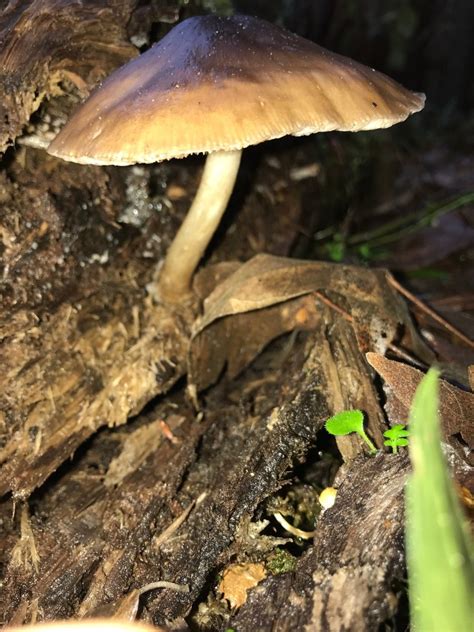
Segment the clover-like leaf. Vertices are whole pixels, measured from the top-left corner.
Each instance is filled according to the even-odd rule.
[[[408,445],[408,441],[409,431],[404,424],[398,424],[393,426],[384,432],[383,435],[386,439],[384,442],[384,445],[392,448],[392,450],[395,454],[398,450],[398,447],[404,447]]]
[[[409,431],[404,424],[398,424],[393,426],[387,430],[383,433],[385,438],[392,439],[396,439],[409,436]]]

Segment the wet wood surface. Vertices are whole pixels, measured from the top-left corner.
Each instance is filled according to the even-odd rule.
[[[301,559],[293,573],[270,578],[259,586],[231,622],[236,629],[276,630],[280,631],[302,629],[337,631],[347,629],[359,632],[377,628],[382,620],[391,618],[396,610],[399,596],[393,590],[404,577],[404,565],[400,553],[400,541],[403,537],[403,490],[409,466],[407,457],[380,455],[374,459],[364,457],[353,460],[346,472],[338,492],[337,504],[323,515],[319,522],[313,544]]]
[[[311,334],[301,334],[292,351],[292,360],[262,371],[250,370],[234,383],[223,383],[207,396],[203,419],[199,422],[180,392],[128,426],[124,432],[108,431],[97,436],[88,449],[31,504],[42,515],[41,524],[31,519],[38,549],[40,573],[36,573],[31,562],[10,561],[3,607],[9,618],[15,620],[28,597],[27,620],[35,608],[57,618],[99,613],[113,615],[130,590],[161,578],[188,587],[189,593],[166,590],[142,596],[145,617],[159,623],[185,616],[205,589],[210,578],[237,555],[255,555],[260,542],[250,535],[252,519],[262,511],[262,502],[281,487],[289,473],[315,443],[324,420],[335,410],[327,395],[334,377],[346,384],[344,374],[353,362],[352,353],[329,352],[328,330],[339,328],[348,341],[355,336],[350,327],[327,313],[326,324]],[[398,470],[399,460],[389,461],[387,477],[364,498],[367,515],[358,527],[345,503],[353,503],[353,511],[360,511],[362,479],[368,473],[354,464],[346,477],[360,476],[361,483],[348,487],[342,510],[353,540],[346,542],[342,527],[337,537],[324,536],[325,547],[317,555],[334,559],[330,570],[321,570],[320,591],[325,589],[324,573],[336,574],[337,551],[344,546],[348,557],[352,556],[354,573],[362,558],[379,570],[382,548],[367,549],[364,555],[356,548],[371,530],[381,529],[379,513],[370,514],[369,507],[388,494],[396,519],[391,528],[400,530],[400,496],[394,501],[394,484],[399,495],[403,476]],[[200,495],[205,494],[176,532],[159,544],[160,536]],[[379,572],[378,592],[394,580],[389,557],[386,572]],[[121,453],[128,454],[128,471],[118,477],[113,462],[121,459]],[[164,438],[157,422],[170,418],[174,441]],[[359,630],[366,620],[366,608],[361,607],[351,619]],[[365,580],[368,606],[373,569],[365,574],[365,565],[358,578]],[[334,367],[330,377],[326,370],[328,356],[321,358],[321,345],[326,345]],[[148,451],[132,450],[133,443],[147,441]],[[357,387],[348,405],[362,395]],[[252,629],[244,620],[238,629]],[[363,450],[361,444],[353,444],[352,451]],[[331,598],[336,608],[338,596],[335,591]],[[400,549],[392,548],[391,556],[400,555]],[[259,606],[255,605],[255,617],[261,616]],[[379,623],[387,613],[380,608]],[[19,586],[24,598],[19,602]],[[384,459],[374,461],[376,468]],[[28,559],[27,543],[23,544]]]

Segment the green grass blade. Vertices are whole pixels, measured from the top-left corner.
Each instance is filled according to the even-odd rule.
[[[438,371],[431,369],[419,385],[414,398],[410,415],[410,440],[409,451],[413,466],[413,472],[407,485],[406,502],[406,532],[410,606],[413,630],[417,632],[471,632],[474,628],[474,562],[472,541],[446,466],[440,443],[440,434],[438,412]]]

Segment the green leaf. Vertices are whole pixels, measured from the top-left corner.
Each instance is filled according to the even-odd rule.
[[[372,250],[369,244],[365,243],[364,243],[357,248],[357,253],[363,258],[369,261],[372,255]]]
[[[343,411],[330,418],[326,421],[325,428],[329,433],[337,436],[346,435],[355,432],[361,437],[368,446],[371,453],[375,453],[377,450],[375,446],[365,432],[363,425],[364,419],[362,411],[358,410],[352,410],[348,411]]]
[[[329,258],[335,262],[340,262],[343,260],[345,253],[345,244],[335,241],[332,242],[329,242],[326,246]]]
[[[397,424],[386,430],[383,435],[387,440],[383,442],[385,446],[390,446],[395,454],[398,450],[398,447],[404,447],[408,445],[408,440],[405,438],[409,436],[409,432],[406,428],[404,424]]]
[[[384,441],[384,445],[392,448],[393,453],[397,453],[398,451],[398,447],[405,447],[409,445],[408,439],[403,438],[399,438],[397,439],[388,439]]]
[[[330,418],[326,421],[325,428],[329,433],[337,436],[349,434],[353,432],[359,432],[363,431],[363,426],[364,418],[363,413],[359,410],[350,410],[348,411],[343,411]]]
[[[404,438],[398,438],[396,439],[388,439],[384,441],[384,445],[387,446],[394,447],[392,446],[403,447],[410,445],[408,439]]]
[[[393,426],[384,432],[383,436],[387,438],[396,440],[400,438],[409,436],[409,431],[404,424],[398,424]]]
[[[467,632],[472,630],[472,612],[474,577],[474,565],[473,544],[448,471],[441,448],[438,412],[438,370],[431,369],[419,385],[414,398],[410,415],[410,456],[414,468],[407,485],[406,502],[406,532],[410,603],[412,626],[416,632]]]

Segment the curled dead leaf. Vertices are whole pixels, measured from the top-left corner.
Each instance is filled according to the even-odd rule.
[[[408,418],[408,412],[416,389],[424,374],[419,370],[406,364],[393,360],[388,359],[376,353],[366,353],[367,361],[377,371],[384,381],[387,398],[385,409],[391,424],[402,423]],[[474,450],[474,427],[472,422],[474,418],[474,395],[455,386],[444,380],[440,380],[439,387],[439,410],[442,423],[442,429],[446,438],[459,435],[471,451]]]
[[[349,315],[357,334],[359,346],[363,352],[373,349],[383,352],[394,337],[399,323],[407,323],[408,319],[404,304],[387,284],[383,271],[323,262],[311,262],[262,254],[256,256],[225,277],[204,301],[204,315],[194,326],[188,364],[189,380],[200,390],[215,382],[226,365],[230,377],[234,377],[256,357],[270,341],[289,331],[315,328],[320,323],[325,308],[315,296],[315,292],[323,293]]]

